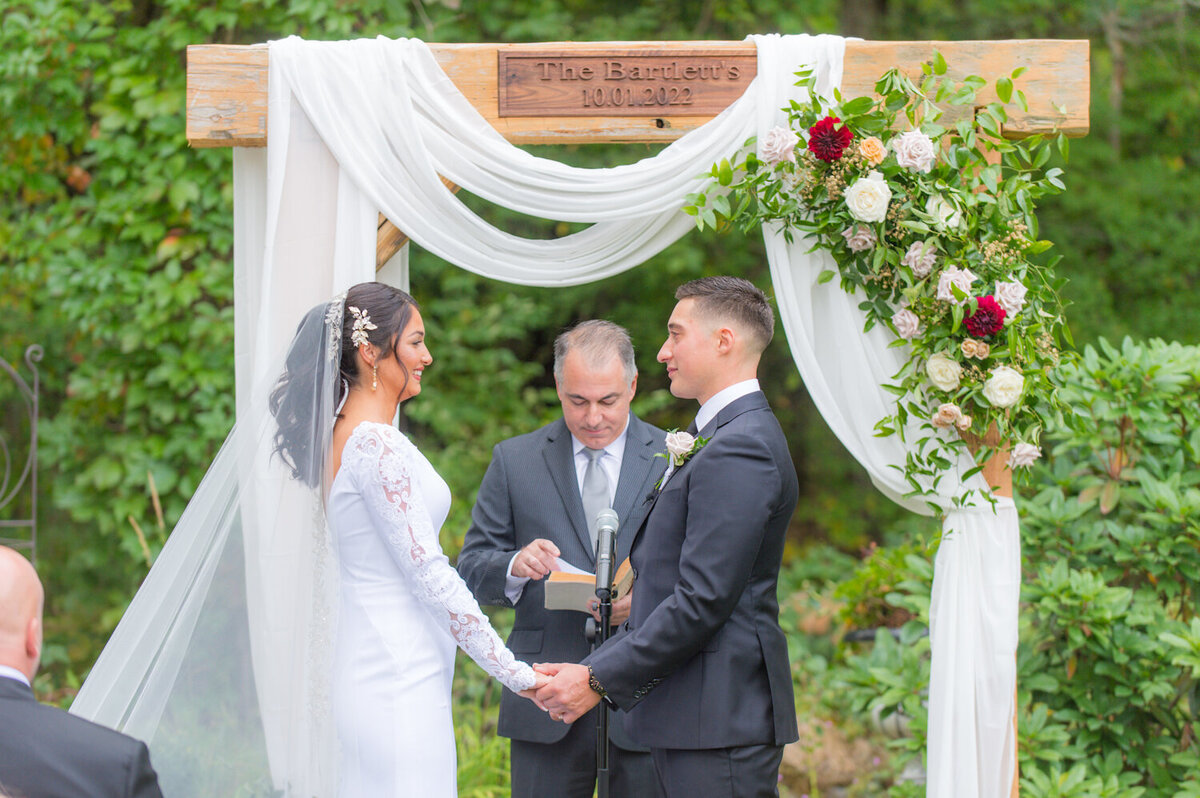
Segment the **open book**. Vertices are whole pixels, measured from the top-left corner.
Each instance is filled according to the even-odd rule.
[[[589,604],[596,599],[595,590],[595,574],[587,572],[574,566],[559,558],[558,563],[561,570],[551,572],[546,578],[544,593],[544,607],[550,610],[572,610],[590,613]],[[632,586],[635,574],[627,557],[616,570],[613,577],[613,602],[625,596]]]

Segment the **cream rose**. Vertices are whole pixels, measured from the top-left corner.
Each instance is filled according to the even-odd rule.
[[[1031,466],[1041,455],[1040,447],[1033,444],[1025,443],[1018,443],[1012,450],[1008,460],[1008,464],[1011,468]]]
[[[904,339],[911,339],[920,333],[920,321],[916,314],[906,308],[896,312],[891,319],[898,335]]]
[[[869,222],[879,222],[884,220],[892,194],[890,187],[879,172],[871,170],[866,177],[859,179],[845,190],[845,202],[852,216],[860,221]]]
[[[952,231],[958,228],[962,219],[962,213],[951,202],[941,195],[932,195],[926,203],[926,212],[933,218],[935,227],[944,231]]]
[[[1011,281],[1007,282],[997,282],[994,294],[998,304],[1011,316],[1016,314],[1024,307],[1027,291],[1026,287],[1018,281]]]
[[[936,353],[929,358],[926,364],[926,373],[933,385],[943,391],[950,392],[959,388],[962,372],[962,368],[958,362],[941,353]]]
[[[877,239],[875,233],[868,227],[856,225],[845,230],[842,234],[849,248],[853,252],[859,252],[871,249],[876,245]]]
[[[979,278],[968,269],[962,269],[952,266],[940,272],[936,296],[940,300],[961,304],[967,300],[965,298],[961,300],[954,295],[951,286],[957,286],[968,298],[971,293],[971,285]]]
[[[871,166],[876,166],[883,161],[886,156],[886,147],[878,137],[870,136],[861,141],[858,148],[859,153],[867,162]]]
[[[912,243],[901,260],[901,264],[909,267],[917,278],[924,278],[930,273],[937,260],[935,244],[928,241],[920,241]]]
[[[940,428],[949,428],[957,425],[959,421],[963,418],[961,410],[956,404],[950,403],[942,403],[938,408],[931,418],[933,425]]]
[[[1007,366],[999,366],[992,370],[992,374],[983,386],[983,394],[990,404],[998,408],[1007,408],[1013,406],[1019,401],[1024,385],[1024,378],[1020,372]]]
[[[798,135],[788,128],[778,126],[773,128],[764,136],[761,147],[763,160],[772,165],[785,161],[795,161],[794,147],[799,141]]]
[[[933,143],[929,136],[918,130],[912,130],[904,133],[892,140],[891,144],[896,156],[898,165],[920,173],[926,173],[930,172],[936,156]]]
[[[682,464],[695,445],[695,438],[684,430],[666,433],[665,442],[670,462],[677,467]]]

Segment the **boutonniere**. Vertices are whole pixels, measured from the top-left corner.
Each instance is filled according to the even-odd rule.
[[[706,445],[709,439],[692,435],[686,431],[670,430],[665,437],[666,451],[658,453],[654,456],[667,458],[670,466],[668,473],[673,469],[677,469],[687,462],[690,458]],[[666,476],[666,472],[655,485],[656,489],[660,488]]]

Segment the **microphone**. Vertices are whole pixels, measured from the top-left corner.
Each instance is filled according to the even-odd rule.
[[[603,600],[609,599],[611,595],[613,572],[612,562],[614,554],[615,538],[619,524],[617,515],[613,509],[604,509],[597,514],[596,521],[598,543],[597,547],[596,568],[596,596]]]

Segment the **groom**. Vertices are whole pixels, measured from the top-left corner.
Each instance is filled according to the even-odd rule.
[[[777,581],[786,529],[797,501],[797,480],[784,435],[755,379],[760,356],[773,335],[773,315],[764,294],[747,280],[713,276],[681,285],[658,360],[666,365],[673,395],[700,402],[692,433],[698,432],[695,447],[667,472],[633,543],[632,561],[637,577],[630,617],[625,631],[578,664],[542,665],[539,670],[556,677],[536,694],[552,718],[570,723],[601,701],[628,711],[627,727],[634,739],[650,747],[658,777],[669,798],[698,795],[737,798],[775,796],[783,745],[798,738],[786,639],[778,623]]]

